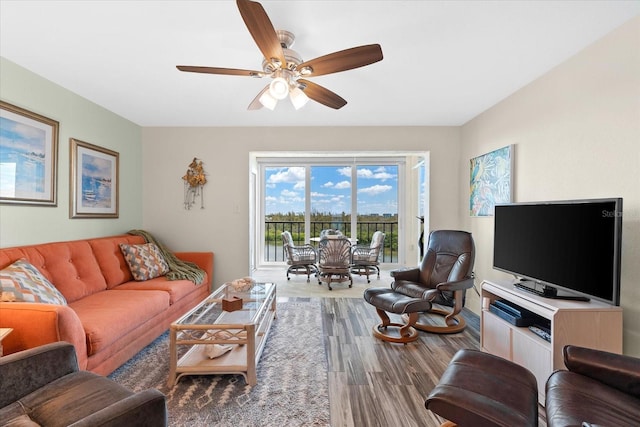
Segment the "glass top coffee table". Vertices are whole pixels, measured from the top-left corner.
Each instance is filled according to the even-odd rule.
[[[230,284],[222,285],[195,307],[176,321],[170,325],[170,370],[167,386],[171,387],[184,375],[223,374],[242,374],[249,385],[257,384],[256,366],[263,351],[272,322],[276,315],[276,285],[272,283],[254,283],[249,290],[237,290]],[[216,358],[209,357],[220,352],[225,345],[232,348]],[[188,348],[182,357],[177,356]]]

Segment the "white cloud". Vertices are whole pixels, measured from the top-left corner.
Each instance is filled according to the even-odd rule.
[[[374,172],[370,169],[364,168],[358,168],[358,177],[366,179],[377,179],[383,181],[383,182],[389,179],[395,178],[396,176],[387,172],[385,166],[379,166]]]
[[[348,167],[344,167],[337,170],[337,172],[341,175],[348,177],[351,177],[351,168],[349,165]]]
[[[393,187],[389,185],[375,185],[370,187],[364,188],[358,190],[358,193],[367,194],[365,195],[373,196],[390,191],[391,191]]]
[[[291,167],[289,168],[284,168],[275,173],[270,175],[267,182],[271,184],[280,183],[297,183],[301,181],[304,183],[305,177],[305,167]]]
[[[286,197],[293,198],[298,196],[298,193],[288,190],[284,189],[286,190],[281,191],[281,193],[280,193],[282,197]]]
[[[351,183],[348,181],[342,181],[338,183],[337,183],[334,188],[337,189],[347,189],[351,188]]]
[[[370,169],[363,168],[359,168],[357,171],[357,174],[358,178],[372,178],[374,174],[373,173]]]
[[[332,188],[334,185],[335,184],[331,181],[327,182],[326,183],[321,185],[321,187],[326,188]]]

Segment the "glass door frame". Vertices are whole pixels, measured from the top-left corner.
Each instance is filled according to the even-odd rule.
[[[360,152],[356,153],[336,152],[250,152],[250,210],[252,214],[250,218],[250,257],[249,264],[252,270],[258,268],[282,266],[283,262],[264,262],[265,222],[265,184],[264,179],[266,167],[288,167],[292,166],[305,167],[305,237],[308,243],[311,227],[310,211],[311,199],[307,195],[310,190],[311,176],[309,172],[312,165],[324,165],[351,166],[352,182],[352,198],[351,230],[357,230],[357,195],[353,197],[353,192],[357,190],[357,165],[374,165],[393,164],[398,166],[398,241],[398,265],[405,265],[407,249],[415,250],[413,238],[421,227],[408,219],[418,215],[418,212],[425,212],[424,227],[428,230],[429,152]],[[419,166],[425,168],[425,188],[423,206],[419,207],[419,186],[415,184],[420,171],[416,170]],[[258,205],[260,209],[252,209]]]

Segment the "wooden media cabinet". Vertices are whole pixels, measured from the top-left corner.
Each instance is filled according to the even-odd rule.
[[[514,287],[515,280],[493,281],[485,280],[482,284],[481,335],[481,350],[514,362],[530,370],[537,379],[539,404],[545,405],[545,385],[549,376],[554,370],[565,369],[563,357],[563,347],[568,344],[577,345],[617,353],[622,353],[623,320],[621,307],[595,301],[584,302],[545,298]],[[518,327],[489,311],[490,304],[496,300],[505,300],[530,311],[550,321],[551,342],[548,342],[532,332],[526,327]]]

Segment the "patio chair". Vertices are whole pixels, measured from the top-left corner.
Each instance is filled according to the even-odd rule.
[[[312,273],[318,275],[318,270],[316,266],[317,258],[316,250],[309,244],[295,246],[292,236],[289,231],[285,231],[281,234],[287,260],[288,268],[286,274],[287,280],[291,280],[289,274],[293,274],[297,275],[302,274],[307,274],[307,282],[310,282],[310,276]]]
[[[360,245],[352,247],[352,257],[351,274],[366,275],[367,279],[367,283],[370,283],[369,275],[377,273],[377,278],[380,280],[379,257],[384,245],[385,234],[380,231],[376,231],[372,237],[370,245]]]
[[[339,283],[349,281],[349,287],[352,287],[353,282],[350,270],[351,260],[351,244],[349,239],[343,235],[337,235],[329,236],[325,235],[320,241],[318,247],[318,278],[319,284],[327,283],[329,290],[333,290],[331,284],[335,282]]]

